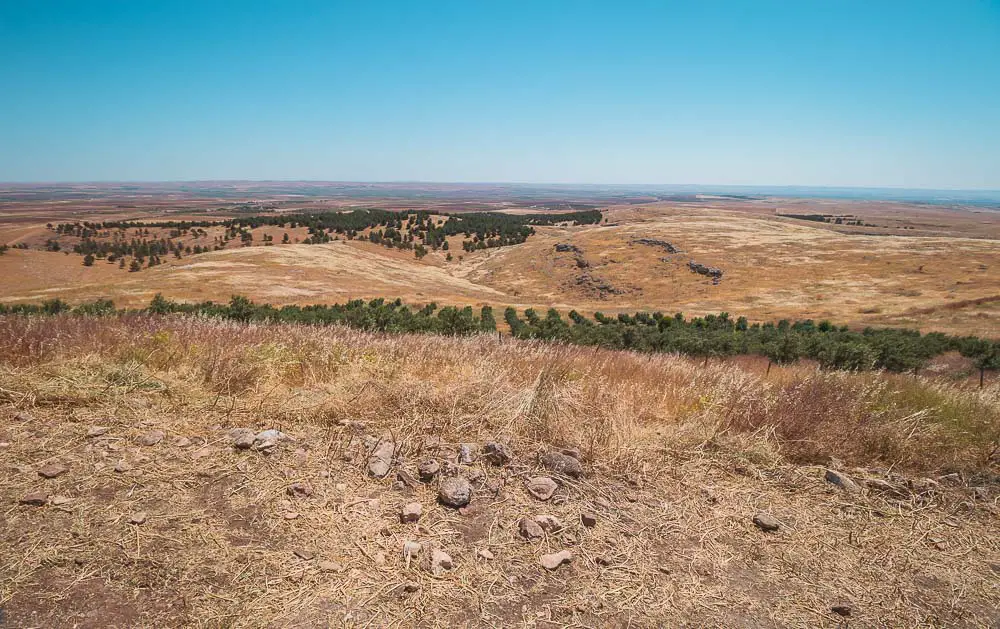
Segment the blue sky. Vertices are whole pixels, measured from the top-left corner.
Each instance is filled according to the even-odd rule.
[[[0,9],[0,181],[256,179],[479,181],[594,183],[879,186],[1000,189],[1000,1],[845,0],[652,2],[627,1],[283,2],[97,2],[1,1]]]

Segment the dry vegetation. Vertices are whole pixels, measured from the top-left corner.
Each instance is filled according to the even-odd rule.
[[[1000,621],[1000,459],[1000,385],[980,390],[923,377],[819,372],[805,365],[773,368],[768,376],[736,365],[481,337],[379,336],[337,328],[247,325],[183,318],[28,318],[0,317],[0,453],[6,465],[0,533],[0,603],[11,626],[638,626],[989,626]],[[408,484],[418,462],[432,457],[474,483],[473,503],[461,512],[437,504],[437,482]],[[553,499],[539,502],[525,491],[525,478],[542,473],[537,454],[556,448],[577,448],[586,473],[580,479],[552,473],[560,485]],[[280,429],[295,438],[268,453],[234,449],[227,428]],[[458,443],[507,442],[516,456],[508,465],[458,464]],[[557,515],[564,529],[532,542],[519,538],[517,521],[538,514]],[[382,480],[367,475],[368,453],[380,438],[395,443],[392,473]],[[566,548],[573,561],[551,572],[539,566],[539,555]],[[858,481],[859,491],[844,491],[823,479],[830,466]],[[452,556],[455,568],[435,574],[425,564],[434,547]],[[400,524],[399,507],[414,500],[424,506],[419,524]],[[780,530],[765,534],[750,521],[760,511],[778,518]],[[400,550],[407,539],[425,545],[417,561],[407,566]],[[18,504],[32,490],[48,494],[44,507]],[[141,445],[142,436],[158,430],[167,435],[156,445]],[[55,463],[67,470],[48,480],[39,469]],[[837,604],[851,607],[849,621],[830,611]],[[597,516],[593,529],[580,523],[582,511]],[[293,482],[307,485],[308,492],[288,491]]]

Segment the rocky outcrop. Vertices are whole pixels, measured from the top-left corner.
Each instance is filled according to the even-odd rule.
[[[722,270],[717,268],[698,263],[691,259],[688,263],[689,269],[693,272],[713,278],[713,284],[718,284],[724,274]]]
[[[667,253],[674,254],[680,253],[682,251],[669,242],[663,240],[644,238],[637,239],[633,239],[629,244],[639,244],[664,248]]]

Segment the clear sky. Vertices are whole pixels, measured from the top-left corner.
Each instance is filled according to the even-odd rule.
[[[0,181],[256,179],[479,181],[594,183],[666,183],[1000,188],[1000,1],[951,0],[630,1],[351,1],[217,2],[0,0]]]

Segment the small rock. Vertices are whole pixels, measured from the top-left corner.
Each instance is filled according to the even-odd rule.
[[[539,558],[539,563],[548,570],[555,570],[564,564],[572,561],[572,554],[568,549],[553,553],[544,555]]]
[[[753,523],[761,530],[767,532],[773,532],[779,530],[780,526],[780,522],[775,518],[769,514],[763,512],[759,512],[752,519]]]
[[[581,513],[581,522],[584,526],[588,528],[592,528],[596,526],[597,522],[597,518],[594,513],[585,511]]]
[[[147,521],[148,517],[147,512],[137,512],[130,515],[129,519],[129,523],[135,525],[139,525],[143,524]]]
[[[415,558],[422,550],[422,545],[415,541],[408,541],[410,540],[404,542],[402,550],[403,556],[405,560],[407,569],[409,567],[411,560]]]
[[[977,486],[971,488],[973,496],[976,500],[985,501],[989,500],[989,490],[984,486]]]
[[[48,494],[41,491],[35,491],[27,494],[20,499],[20,504],[35,506],[44,506],[48,500]]]
[[[404,505],[401,510],[400,519],[402,523],[415,523],[422,517],[422,507],[420,503],[415,502]]]
[[[185,448],[191,445],[191,441],[188,437],[179,436],[174,439],[172,443],[176,447],[181,448]]]
[[[471,485],[467,479],[460,477],[451,477],[443,480],[440,485],[439,490],[439,500],[445,505],[457,508],[465,506],[471,501],[472,495],[472,489]]]
[[[472,464],[475,460],[475,451],[477,448],[477,444],[464,443],[459,446],[459,452],[458,463],[466,465]]]
[[[493,560],[496,556],[489,550],[484,548],[477,551],[477,556],[485,560]]]
[[[852,606],[849,604],[838,604],[831,607],[831,611],[839,616],[847,618],[852,616],[853,610]]]
[[[51,498],[50,503],[54,506],[61,506],[72,502],[71,498],[64,496],[55,496]]]
[[[308,561],[312,560],[316,556],[313,552],[306,550],[300,549],[296,549],[298,550],[293,551],[295,556],[296,556],[303,560]]]
[[[534,520],[529,518],[521,518],[518,523],[518,529],[521,536],[526,539],[531,540],[538,539],[544,537],[544,531],[540,524]]]
[[[379,567],[385,566],[387,562],[387,558],[384,552],[379,551],[373,555],[372,560],[375,565]]]
[[[94,438],[102,436],[106,434],[110,429],[109,427],[99,426],[90,426],[87,431],[86,436],[88,438]]]
[[[68,468],[64,465],[57,463],[51,463],[46,465],[38,470],[38,474],[44,478],[49,479],[57,477],[69,471]]]
[[[830,483],[849,493],[855,493],[861,490],[855,481],[843,473],[835,471],[831,469],[827,469],[825,473],[825,480]]]
[[[529,493],[536,498],[540,500],[547,500],[552,497],[559,485],[549,477],[543,476],[539,476],[528,479],[526,487]]]
[[[500,442],[488,442],[484,448],[484,458],[494,465],[501,466],[510,462],[513,458],[513,454],[508,446]]]
[[[113,470],[118,473],[124,473],[129,471],[133,468],[128,462],[124,460],[120,460],[115,466]]]
[[[533,521],[541,527],[545,532],[552,533],[560,530],[563,528],[563,524],[560,519],[555,516],[546,514],[534,516]]]
[[[449,554],[441,550],[436,549],[432,552],[431,561],[431,571],[436,574],[446,570],[451,570],[453,567],[453,561]]]
[[[300,482],[295,482],[286,487],[286,493],[291,496],[300,497],[309,497],[312,493],[312,488],[308,483]]]
[[[228,433],[234,447],[238,449],[249,449],[254,445],[255,435],[254,431],[247,428],[233,428]]]
[[[421,481],[426,482],[430,482],[437,476],[440,471],[440,463],[435,459],[428,459],[421,462],[418,467],[418,474]]]
[[[29,422],[33,420],[32,415],[26,412],[22,411],[17,413],[13,416],[14,421],[25,422]]]
[[[340,562],[329,560],[325,560],[318,562],[317,567],[321,572],[332,573],[339,573],[344,570],[344,566]]]
[[[419,481],[414,477],[412,473],[405,469],[399,469],[397,473],[397,479],[404,485],[412,489],[419,487]]]
[[[154,430],[139,436],[138,443],[143,446],[153,446],[161,442],[165,436],[164,431]]]
[[[394,442],[389,441],[381,441],[376,447],[369,457],[368,464],[368,471],[369,475],[375,478],[382,478],[386,476],[390,469],[395,448]]]
[[[579,461],[575,458],[559,452],[553,451],[547,451],[540,459],[541,464],[547,469],[555,473],[564,474],[574,478],[578,478],[583,475],[583,470]]]
[[[279,442],[292,440],[290,436],[276,429],[267,429],[256,434],[254,439],[257,444],[267,441]]]
[[[283,518],[286,520],[293,520],[299,518],[299,513],[295,512],[287,512],[283,514]]]
[[[602,555],[595,558],[594,562],[601,566],[609,566],[613,564],[613,560],[610,556]]]
[[[562,454],[566,455],[578,460],[581,460],[581,453],[580,449],[575,447],[565,448],[561,450]]]
[[[403,588],[403,592],[412,594],[420,590],[420,585],[416,583],[412,582],[408,582],[404,584]]]

